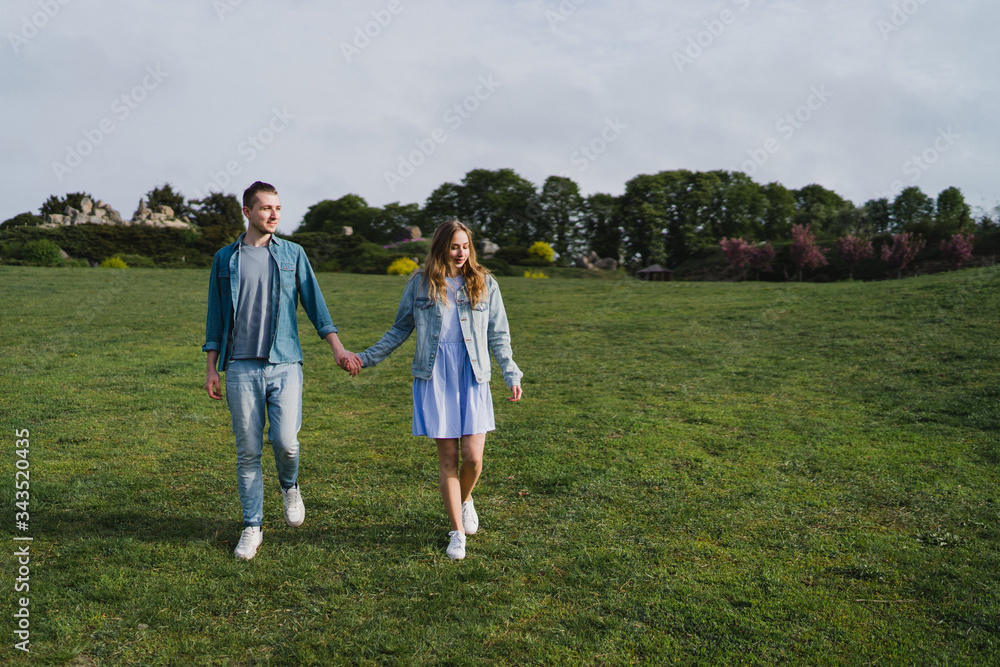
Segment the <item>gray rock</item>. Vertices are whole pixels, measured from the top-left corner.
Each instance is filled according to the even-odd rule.
[[[604,258],[599,260],[593,264],[594,268],[602,270],[613,271],[617,270],[617,261],[611,258]]]
[[[486,238],[483,238],[481,242],[482,257],[486,259],[494,257],[500,248],[497,244]]]

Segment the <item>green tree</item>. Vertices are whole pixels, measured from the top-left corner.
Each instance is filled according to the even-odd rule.
[[[763,186],[763,193],[767,200],[767,208],[764,216],[762,237],[767,240],[783,240],[790,237],[792,223],[796,210],[797,203],[794,193],[776,181]]]
[[[810,226],[814,229],[822,231],[832,231],[836,221],[837,212],[844,206],[854,206],[835,192],[817,184],[810,184],[798,190],[794,191],[796,200],[796,213],[793,220],[794,224],[802,226]]]
[[[623,229],[622,244],[626,262],[644,267],[653,263],[666,261],[664,256],[663,235],[666,224],[666,211],[670,194],[672,177],[667,171],[656,175],[640,175],[632,178],[625,185],[625,190],[619,199],[620,205],[621,224]]]
[[[88,193],[80,192],[75,193],[67,193],[64,197],[60,198],[52,195],[44,202],[40,209],[40,214],[43,216],[47,214],[64,214],[67,207],[71,207],[77,210],[82,210],[82,200],[88,197],[91,201],[95,201],[94,197]]]
[[[305,214],[297,232],[323,232],[340,234],[343,227],[351,227],[354,233],[371,241],[367,234],[372,234],[374,230],[373,222],[378,214],[378,209],[368,206],[367,202],[360,196],[355,194],[348,194],[336,200],[324,200],[310,207]]]
[[[586,244],[583,226],[583,217],[584,201],[577,184],[569,178],[560,176],[550,176],[546,180],[538,196],[539,213],[535,226],[534,235],[538,240],[551,241],[552,247],[562,263],[568,263],[571,254],[580,252]]]
[[[608,257],[618,260],[621,255],[622,231],[619,224],[618,201],[616,197],[605,193],[595,193],[585,199],[582,214],[582,222],[590,249],[602,257]]]
[[[700,244],[714,246],[721,237],[736,237],[752,239],[760,239],[763,235],[769,201],[762,187],[743,172],[713,171],[706,176],[694,174],[695,181],[704,180],[703,188],[706,192],[711,191],[712,202],[707,211],[709,226],[701,231]]]
[[[867,201],[863,206],[870,230],[875,235],[887,233],[892,229],[892,206],[887,198],[879,198]]]
[[[939,233],[948,234],[967,231],[973,226],[971,208],[966,202],[963,194],[959,188],[953,186],[945,189],[939,193],[936,204],[936,227]]]
[[[872,231],[865,206],[857,207],[849,203],[839,209],[831,216],[827,231],[833,235],[839,237],[851,235],[855,236],[859,235],[868,236]]]
[[[891,207],[892,230],[897,232],[902,230],[915,231],[924,231],[933,222],[935,207],[933,199],[924,193],[916,186],[909,186],[901,191],[894,200]]]
[[[161,186],[155,188],[146,193],[145,200],[149,209],[155,211],[158,206],[164,205],[171,208],[176,218],[190,218],[192,214],[192,210],[185,201],[184,197],[180,193],[175,191],[169,183],[166,183]]]
[[[402,205],[397,201],[386,205],[380,209],[376,209],[376,213],[371,221],[369,231],[361,233],[367,238],[376,243],[383,245],[393,242],[401,233],[404,228],[412,226],[420,227],[422,236],[428,236],[434,231],[428,228],[428,218],[418,204],[414,203]]]
[[[535,226],[533,218],[537,217],[537,195],[534,186],[510,169],[487,170],[477,168],[467,173],[460,184],[445,183],[434,191],[425,203],[425,210],[434,222],[440,222],[442,218],[454,216],[472,228],[480,238],[486,237],[502,246],[511,245],[527,245],[531,242]]]
[[[218,192],[210,192],[206,197],[200,200],[191,200],[188,205],[190,212],[189,219],[202,230],[202,245],[207,248],[216,248],[224,246],[234,241],[245,229],[241,203],[235,195]]]
[[[428,222],[435,227],[446,220],[453,218],[462,219],[463,213],[461,209],[462,203],[462,186],[456,183],[446,182],[435,189],[425,202],[423,211]],[[477,227],[474,231],[481,232]]]

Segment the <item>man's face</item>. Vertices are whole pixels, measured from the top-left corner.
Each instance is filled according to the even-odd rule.
[[[281,205],[278,195],[259,192],[255,196],[254,204],[252,208],[243,207],[243,213],[247,218],[249,226],[263,235],[274,234],[281,216]]]

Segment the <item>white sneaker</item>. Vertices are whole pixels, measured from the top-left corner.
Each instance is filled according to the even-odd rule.
[[[285,521],[289,527],[298,527],[304,522],[305,510],[298,484],[287,490],[282,489]]]
[[[262,529],[258,525],[244,528],[238,544],[234,552],[234,556],[239,559],[248,560],[253,559],[262,541]]]
[[[458,531],[450,531],[449,534],[450,538],[450,542],[446,552],[451,559],[462,559],[466,556],[465,546],[466,540],[464,534]]]
[[[478,515],[475,509],[471,495],[469,501],[462,503],[462,519],[464,531],[466,535],[472,535],[476,533],[478,529],[479,523]]]

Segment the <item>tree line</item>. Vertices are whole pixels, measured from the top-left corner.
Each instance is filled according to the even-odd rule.
[[[975,215],[958,187],[948,187],[934,198],[911,185],[892,198],[874,198],[858,206],[816,183],[792,190],[778,183],[759,184],[742,172],[672,170],[631,178],[621,195],[598,193],[584,196],[572,178],[550,175],[539,188],[510,169],[473,169],[459,182],[442,184],[422,203],[370,205],[356,193],[321,201],[309,207],[293,236],[340,235],[344,227],[352,227],[353,234],[379,248],[395,242],[407,226],[430,230],[443,220],[454,216],[471,226],[480,238],[488,238],[501,247],[527,247],[540,240],[553,246],[557,263],[570,264],[574,256],[591,252],[623,261],[632,270],[657,263],[671,268],[718,251],[722,240],[740,239],[749,244],[793,242],[793,228],[808,228],[822,243],[845,237],[864,239],[907,232],[936,241],[953,235],[997,228],[997,211]],[[194,249],[208,251],[211,246],[219,247],[243,230],[240,201],[232,194],[214,193],[201,200],[187,200],[167,183],[148,192],[145,199],[151,208],[164,203],[193,223],[200,234]],[[79,202],[86,193],[73,193],[61,198],[52,196],[39,208],[39,215],[23,213],[0,224],[0,234],[15,227],[39,225],[45,213],[58,213]]]

